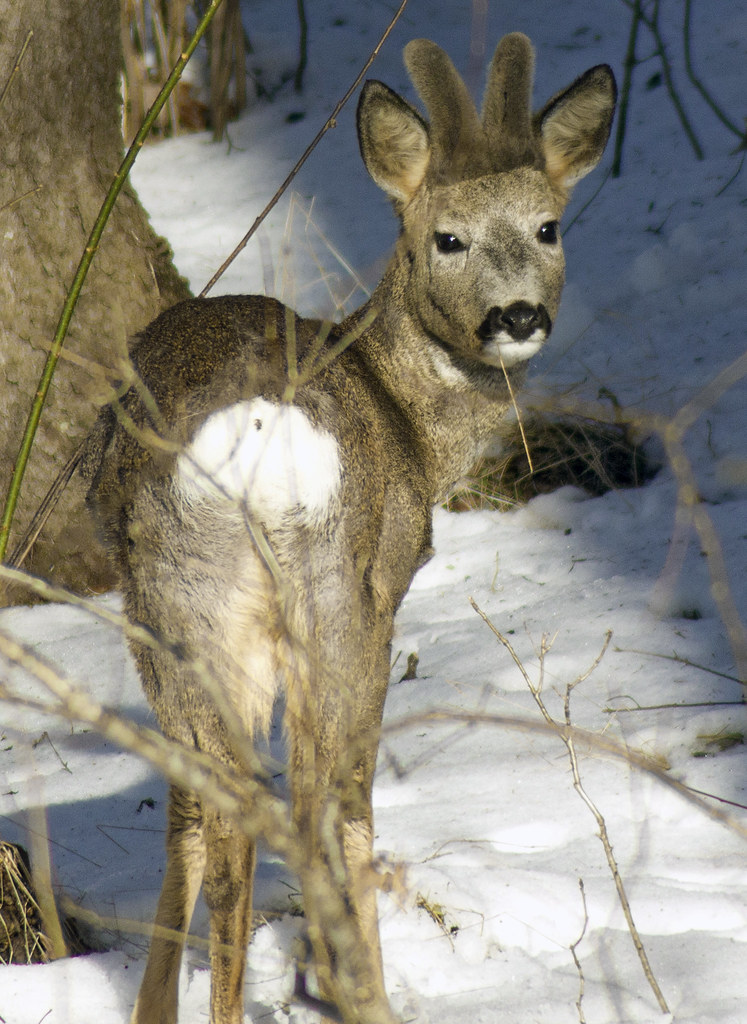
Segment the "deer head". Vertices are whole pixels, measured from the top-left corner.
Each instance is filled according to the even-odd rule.
[[[373,179],[393,200],[403,228],[398,245],[395,281],[390,283],[415,324],[440,345],[452,364],[473,379],[489,380],[496,370],[521,364],[537,352],[551,333],[565,275],[559,221],[573,185],[597,165],[609,134],[616,96],[613,74],[606,65],[594,66],[532,116],[533,51],[528,39],[517,32],[501,39],[492,61],[481,116],[448,56],[434,43],[420,38],[406,46],[405,63],[430,117],[428,122],[407,102],[379,81],[365,85],[358,111],[358,133],[363,159]]]

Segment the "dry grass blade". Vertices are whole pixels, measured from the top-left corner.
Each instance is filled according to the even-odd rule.
[[[491,507],[504,510],[527,501],[538,494],[548,493],[566,485],[576,486],[595,496],[616,489],[639,486],[654,475],[655,469],[627,428],[579,416],[548,417],[536,413],[510,424],[501,438],[501,456],[483,460],[471,473],[467,484],[453,494],[446,506],[452,511]]]

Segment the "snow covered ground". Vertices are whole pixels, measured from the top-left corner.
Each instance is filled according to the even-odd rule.
[[[746,154],[686,79],[682,53],[682,4],[662,3],[662,32],[673,62],[674,80],[706,154],[696,160],[667,94],[649,32],[641,28],[621,177],[603,182],[611,158],[578,188],[567,217],[568,286],[552,342],[533,368],[531,391],[539,399],[614,400],[639,413],[671,418],[690,402],[695,410],[683,444],[703,515],[714,529],[729,578],[712,576],[718,545],[700,538],[682,517],[675,532],[678,481],[669,463],[645,487],[592,499],[568,488],[514,511],[435,515],[436,556],[418,575],[399,615],[393,675],[375,794],[377,851],[406,868],[404,892],[380,901],[388,990],[404,1021],[564,1024],[581,1020],[574,948],[584,975],[583,1015],[594,1024],[742,1024],[747,1018],[747,914],[745,717],[732,636],[721,618],[725,599],[747,620],[747,479],[745,366],[734,368],[720,392],[700,397],[705,386],[746,352]],[[55,884],[73,900],[108,919],[110,951],[43,966],[0,968],[0,1017],[7,1024],[119,1024],[129,1018],[148,940],[118,931],[117,920],[151,918],[161,875],[165,785],[147,765],[79,726],[5,705],[0,723],[0,835],[30,843],[34,808],[46,809]],[[199,290],[245,231],[355,75],[392,13],[391,3],[310,3],[310,63],[302,96],[288,87],[229,127],[230,145],[194,135],[142,152],[134,174],[136,187],[195,290]],[[252,244],[223,277],[216,291],[272,291],[306,312],[362,298],[333,249],[367,286],[374,283],[395,232],[394,216],[359,162],[351,104]],[[623,0],[489,3],[483,28],[472,19],[483,5],[462,0],[413,0],[370,74],[411,95],[399,51],[412,36],[429,35],[469,74],[471,37],[481,67],[504,31],[525,30],[537,45],[537,103],[595,63],[612,63],[620,81],[631,15]],[[634,917],[671,1014],[663,1016],[637,961],[593,817],[574,790],[566,751],[559,739],[499,725],[491,716],[541,717],[521,673],[469,602],[470,596],[511,642],[533,680],[543,633],[555,638],[545,661],[545,693],[549,712],[561,719],[564,688],[590,666],[611,629],[612,644],[596,670],[573,691],[572,722],[652,758],[666,775],[709,795],[706,804],[734,816],[732,827],[718,822],[653,776],[589,749],[581,751],[581,778],[606,821]],[[0,612],[0,625],[80,682],[85,691],[140,723],[151,719],[118,631],[77,608],[62,605]],[[744,121],[746,0],[724,5],[694,2],[692,38],[696,70],[733,122]],[[259,928],[251,949],[246,1001],[253,1019],[286,1020],[296,919],[285,915]],[[258,61],[275,77],[294,65],[294,2],[259,0],[247,7],[247,25]],[[204,950],[194,949],[183,972],[182,1021],[206,1018],[209,981]],[[260,870],[258,906],[288,911],[295,898],[292,883],[268,856]],[[485,716],[483,724],[401,720],[436,709]],[[417,679],[400,681],[411,652],[419,654]],[[291,1020],[313,1019],[307,1011],[290,1008]],[[483,71],[468,79],[479,93]]]

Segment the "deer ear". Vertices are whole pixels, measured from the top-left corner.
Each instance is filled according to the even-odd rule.
[[[421,184],[429,163],[431,150],[427,125],[415,109],[384,84],[376,81],[368,81],[364,86],[358,106],[357,118],[358,138],[363,160],[372,178],[391,198],[400,203],[406,203]]]
[[[560,186],[569,189],[594,168],[602,156],[609,135],[616,102],[616,86],[612,70],[606,65],[599,65],[589,70],[564,91],[556,96],[535,116],[534,123],[543,145],[548,176]]]

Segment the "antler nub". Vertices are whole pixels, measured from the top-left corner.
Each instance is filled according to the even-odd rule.
[[[491,65],[483,106],[482,121],[489,148],[494,161],[503,165],[516,166],[527,163],[534,163],[539,155],[533,134],[531,106],[534,63],[534,53],[529,39],[521,33],[513,33],[504,37],[498,44]]]
[[[436,44],[427,39],[416,39],[407,44],[404,51],[405,64],[430,117],[430,139],[432,152],[429,175],[442,176],[457,176],[464,173],[467,164],[481,147],[483,133],[474,103],[463,81],[447,54]]]
[[[449,58],[439,46],[427,39],[415,39],[404,48],[405,64],[430,117],[431,162],[428,171],[428,178],[455,180],[504,170],[524,164],[535,164],[542,159],[532,131],[531,96],[533,72],[533,51],[528,38],[518,32],[504,37],[497,46],[491,67],[481,120],[465,84]]]

